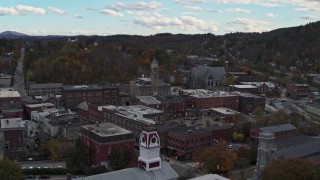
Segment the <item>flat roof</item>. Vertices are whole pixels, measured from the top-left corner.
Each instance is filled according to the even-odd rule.
[[[219,108],[211,108],[211,110],[218,112],[222,114],[229,115],[239,114],[240,112],[235,111],[227,108],[221,107]]]
[[[249,88],[254,89],[258,88],[257,87],[252,85],[230,85],[230,87],[233,87],[241,89],[251,89]]]
[[[201,98],[219,97],[225,97],[234,96],[238,96],[238,95],[224,91],[213,91],[202,89],[190,89],[186,90],[183,90],[179,91],[182,92],[182,95],[188,95],[192,97]]]
[[[297,129],[296,127],[291,124],[280,124],[282,125],[277,125],[273,126],[263,127],[259,128],[261,131],[266,132],[274,133],[279,132],[291,130],[293,130]]]
[[[29,84],[29,88],[61,88],[63,84],[61,83],[44,83],[40,84],[36,83],[37,84]]]
[[[38,104],[26,104],[25,106],[32,108],[45,107],[52,106],[56,106],[54,104],[50,103],[40,103]]]
[[[130,119],[144,123],[151,124],[155,124],[155,122],[153,119],[145,118],[144,115],[151,114],[163,113],[164,112],[156,109],[141,105],[135,105],[133,106],[118,106],[116,110],[118,115],[126,117]]]
[[[162,103],[155,98],[156,97],[150,96],[136,96],[136,98],[140,100],[142,102],[146,104],[160,104]]]
[[[19,128],[22,128],[26,127],[25,122],[21,119],[23,118],[9,118],[7,119],[1,119],[1,129]]]
[[[0,91],[0,98],[11,97],[21,97],[18,91]]]
[[[91,131],[92,132],[100,136],[101,137],[107,137],[111,136],[127,134],[131,134],[132,132],[130,131],[115,125],[110,123],[103,123],[99,124],[94,124],[82,126],[84,128]]]

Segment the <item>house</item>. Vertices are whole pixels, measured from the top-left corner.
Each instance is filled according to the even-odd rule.
[[[258,143],[259,135],[260,133],[265,132],[273,133],[275,137],[276,140],[285,139],[296,136],[297,134],[297,128],[291,124],[280,124],[282,125],[278,125],[265,127],[250,129],[250,134],[252,142]]]
[[[218,90],[224,90],[224,84],[223,82],[225,78],[225,68],[223,67],[215,67],[203,66],[199,66],[191,69],[188,88],[191,89],[199,89]]]
[[[88,149],[91,155],[90,160],[91,165],[98,166],[104,166],[108,167],[109,159],[113,150],[118,146],[122,148],[126,154],[133,154],[135,150],[134,146],[135,140],[132,132],[120,127],[110,123],[103,123],[99,124],[86,125],[82,126],[79,133],[80,138],[83,143]]]

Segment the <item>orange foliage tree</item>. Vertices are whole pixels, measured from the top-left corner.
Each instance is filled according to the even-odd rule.
[[[261,179],[264,180],[270,180],[268,179],[277,180],[316,180],[317,178],[317,174],[315,168],[310,161],[301,159],[294,158],[290,158],[288,159],[281,159],[273,161],[269,164],[269,166],[264,169],[261,174]]]
[[[237,154],[234,152],[226,148],[227,144],[226,142],[220,142],[212,147],[210,147],[204,148],[200,153],[197,159],[199,162],[203,164],[207,172],[213,173],[220,172],[226,172],[232,169],[234,164],[234,162],[237,158]]]

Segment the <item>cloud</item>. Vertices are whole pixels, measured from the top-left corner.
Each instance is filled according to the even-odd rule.
[[[13,8],[20,12],[24,13],[25,12],[29,12],[35,14],[41,15],[45,15],[46,13],[45,9],[41,8],[31,7],[33,6],[16,5],[18,6],[14,6]]]
[[[111,9],[104,8],[106,9],[102,9],[101,12],[101,13],[111,16],[121,16],[122,18],[123,14],[118,12],[118,11]]]
[[[118,2],[114,5],[118,8],[129,10],[153,10],[159,8],[159,6],[163,3],[155,2],[157,1],[152,1],[149,3],[143,2],[127,3]]]
[[[268,13],[265,15],[271,18],[274,18],[278,16],[279,15],[276,15],[272,13]]]
[[[207,0],[173,0],[176,4],[187,5],[191,3],[205,3],[209,1]]]
[[[320,12],[320,7],[306,7],[302,8],[296,8],[293,10],[298,11],[303,11],[316,12]]]
[[[251,11],[249,10],[237,8],[231,9],[229,8],[225,10],[238,13],[251,13]]]
[[[309,20],[318,20],[319,18],[315,16],[309,15],[305,15],[307,16],[303,16],[299,17],[302,19]]]
[[[238,18],[234,21],[227,23],[232,26],[240,25],[245,30],[243,31],[250,32],[262,32],[271,30],[270,25],[271,23],[266,21],[256,20],[257,19],[242,18]]]
[[[83,19],[83,16],[79,15],[74,15],[75,18],[79,19]]]
[[[195,6],[186,6],[184,7],[193,11],[200,11],[203,9],[201,7]]]
[[[213,21],[199,19],[191,16],[187,16],[175,17],[172,18],[164,16],[160,17],[153,16],[149,16],[143,15],[145,16],[137,16],[134,21],[134,24],[140,25],[141,26],[150,28],[158,31],[162,29],[164,27],[177,27],[182,30],[189,31],[196,31],[213,32],[218,31],[219,26],[218,25],[218,24]]]
[[[61,15],[66,15],[66,12],[58,8],[54,7],[48,7],[48,9],[54,13]]]
[[[11,7],[10,8],[4,7],[0,7],[0,16],[10,15],[15,16],[19,15],[19,13],[15,8]]]
[[[209,9],[205,9],[210,13],[223,13],[225,11],[219,10]]]
[[[86,11],[98,11],[98,9],[90,7],[87,7],[83,9]]]

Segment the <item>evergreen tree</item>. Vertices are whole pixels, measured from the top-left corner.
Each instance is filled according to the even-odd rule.
[[[127,164],[127,159],[126,161],[125,155],[123,151],[120,146],[118,146],[112,151],[110,160],[110,164],[113,170],[118,170],[126,168]]]

